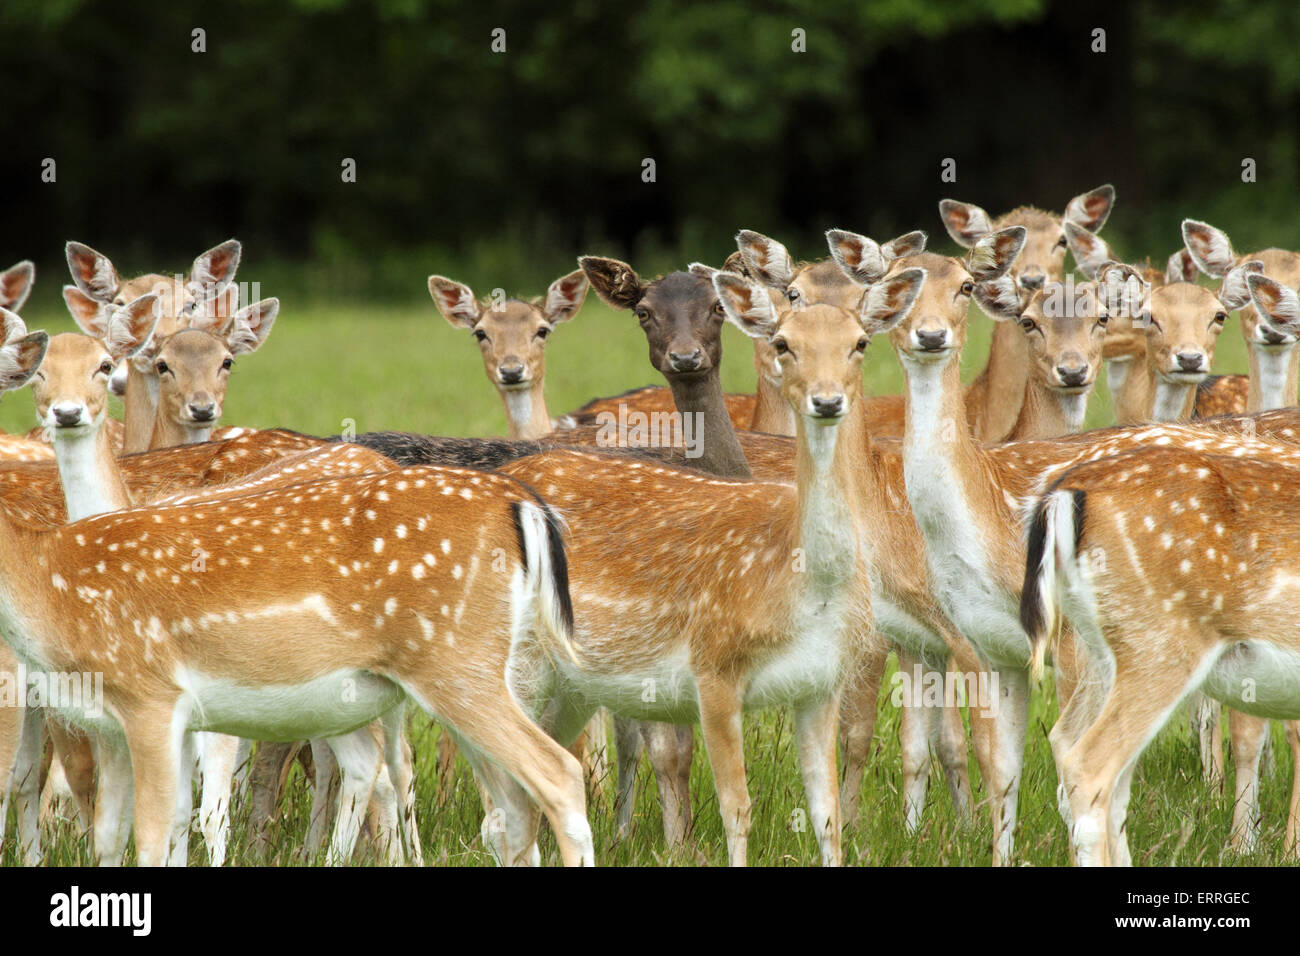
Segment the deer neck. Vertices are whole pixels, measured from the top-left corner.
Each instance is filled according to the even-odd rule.
[[[107,430],[102,427],[106,412],[101,412],[93,427],[78,434],[67,434],[55,429],[53,444],[60,480],[64,493],[69,522],[131,507],[130,495],[120,474]]]
[[[158,414],[155,418],[154,425],[147,449],[153,450],[209,441],[214,427],[214,423],[192,427],[182,425],[172,420],[169,416]]]
[[[870,470],[867,460],[867,439],[861,399],[855,397],[848,415],[837,425],[822,425],[796,415],[796,473],[798,508],[798,544],[811,585],[846,586],[859,569],[859,559],[869,562],[870,529],[862,528],[861,507]]]
[[[124,399],[124,433],[123,452],[128,454],[148,450],[154,429],[157,409],[160,383],[156,375],[141,373],[133,364],[128,363],[127,381]]]
[[[1141,423],[1149,420],[1152,400],[1150,390],[1151,381],[1134,357],[1127,357],[1106,360],[1107,382],[1117,423],[1123,425]]]
[[[780,435],[794,435],[796,431],[796,417],[792,408],[781,393],[779,379],[774,379],[768,370],[761,367],[756,355],[757,384],[755,410],[750,424],[751,430]]]
[[[1017,421],[1029,376],[1029,357],[1024,335],[1013,323],[998,322],[994,325],[988,361],[981,375],[984,380],[984,389],[978,393],[983,396],[983,408],[976,410],[979,435],[984,441],[999,441],[1011,431]]]
[[[1151,398],[1148,415],[1145,420],[1159,422],[1190,421],[1195,403],[1197,384],[1169,382],[1159,377],[1154,366],[1149,363],[1147,373],[1148,387]]]
[[[1031,377],[1026,386],[1020,414],[1015,425],[1007,437],[1007,441],[1045,439],[1079,432],[1082,428],[1089,393],[1066,394],[1049,388],[1036,377]]]
[[[1264,411],[1296,405],[1298,382],[1300,375],[1300,347],[1293,346],[1285,350],[1264,350],[1253,346],[1248,349],[1250,366],[1247,412]]]
[[[980,537],[979,516],[996,512],[1000,495],[985,465],[986,453],[976,442],[967,425],[960,374],[959,356],[955,353],[943,362],[921,362],[903,359],[907,382],[903,461],[906,490],[915,517],[930,549],[955,553],[968,553]]]
[[[713,474],[731,477],[751,477],[751,472],[727,410],[718,370],[715,366],[703,375],[681,376],[666,376],[678,414],[682,417],[682,434],[690,437],[693,448],[688,446],[687,453],[700,452],[688,462],[694,467]]]
[[[506,410],[507,420],[507,437],[514,439],[538,439],[552,432],[552,425],[546,406],[544,394],[544,379],[539,376],[532,381],[527,389],[501,389],[500,393]]]

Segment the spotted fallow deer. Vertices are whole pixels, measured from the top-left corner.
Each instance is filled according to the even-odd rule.
[[[1276,530],[1298,520],[1294,497],[1286,493],[1300,481],[1294,450],[1275,446],[1227,455],[1170,447],[1146,448],[1072,467],[1052,483],[1036,508],[1027,557],[1021,612],[1038,667],[1062,617],[1071,621],[1097,678],[1098,693],[1075,695],[1060,717],[1080,727],[1069,747],[1056,756],[1064,794],[1071,804],[1071,843],[1081,864],[1128,864],[1131,859],[1124,825],[1134,769],[1142,752],[1182,702],[1199,689],[1232,707],[1262,718],[1300,718],[1300,651],[1291,622],[1294,558],[1289,540]],[[1256,274],[1246,282],[1286,301],[1289,315],[1300,317],[1300,302],[1290,290]],[[1297,801],[1294,789],[1286,848],[1294,850]]]
[[[1017,225],[1026,229],[1026,243],[1016,268],[1017,280],[1032,292],[1048,281],[1059,282],[1063,280],[1066,243],[1064,224],[1071,221],[1093,233],[1100,231],[1112,210],[1115,198],[1114,187],[1108,184],[1072,198],[1062,216],[1023,206],[994,219],[978,206],[947,199],[940,201],[939,214],[951,238],[966,249],[986,235]],[[1016,420],[1028,373],[1024,338],[1012,327],[1001,323],[995,327],[987,365],[967,391],[967,417],[976,439],[989,442],[1005,440]]]
[[[27,300],[34,282],[34,264],[25,260],[0,273],[0,307],[17,313]],[[0,433],[0,462],[48,460],[54,456],[48,446],[31,440],[31,436],[12,435]],[[0,837],[3,837],[3,825],[0,823]]]
[[[80,242],[68,242],[64,252],[76,287],[63,293],[69,309],[84,332],[98,338],[104,314],[149,292],[158,296],[161,317],[155,333],[161,340],[189,326],[199,317],[229,318],[238,306],[238,289],[231,287],[241,257],[241,245],[232,238],[194,259],[188,278],[150,274],[122,281],[109,258]],[[129,453],[149,449],[157,411],[160,384],[152,356],[142,353],[124,367],[127,373],[121,391],[124,397],[124,422],[123,451]]]
[[[763,334],[783,356],[782,387],[798,414],[796,485],[718,478],[622,458],[559,450],[513,462],[501,469],[537,488],[561,509],[569,526],[575,621],[574,660],[519,654],[516,687],[552,691],[532,705],[560,741],[574,737],[597,705],[637,718],[699,722],[714,775],[732,865],[746,862],[750,812],[742,743],[742,712],[757,707],[793,704],[809,813],[825,864],[841,862],[839,813],[835,782],[835,734],[839,684],[871,622],[869,529],[862,520],[863,433],[856,412],[863,352],[871,335],[903,319],[924,279],[923,271],[911,269],[873,287],[857,314],[828,305],[777,314],[765,289],[724,272],[712,280],[729,318],[749,334]],[[651,518],[628,491],[634,487],[656,503]]]
[[[548,434],[555,426],[547,411],[544,393],[545,350],[548,339],[556,326],[573,318],[580,309],[587,293],[587,279],[580,269],[553,281],[542,301],[532,302],[510,299],[498,303],[481,303],[468,286],[439,275],[429,276],[429,291],[441,314],[452,326],[470,331],[478,343],[488,378],[496,388],[506,409],[507,437],[533,439]]]
[[[346,734],[380,716],[386,721],[390,773],[408,789],[395,743],[404,699],[409,696],[461,735],[465,751],[481,763],[486,787],[506,805],[509,777],[536,799],[550,820],[566,864],[593,862],[579,763],[525,717],[507,686],[506,657],[525,632],[540,638],[553,653],[573,656],[566,562],[558,519],[534,493],[505,477],[456,469],[419,468],[314,481],[219,499],[131,509],[51,529],[36,529],[0,512],[0,596],[5,608],[0,630],[25,664],[42,671],[103,673],[104,721],[119,728],[126,742],[103,760],[95,826],[117,829],[117,806],[134,792],[136,845],[141,864],[156,865],[175,858],[174,832],[188,829],[190,795],[182,780],[186,730],[212,730],[264,740]],[[32,376],[48,342],[38,333],[0,349],[0,386],[16,388]],[[120,847],[124,833],[97,833],[97,845]],[[85,724],[97,719],[84,709],[61,715]],[[90,548],[112,556],[91,565],[83,554]]]

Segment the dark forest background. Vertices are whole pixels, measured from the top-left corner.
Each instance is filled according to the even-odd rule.
[[[1226,229],[1242,250],[1267,245],[1300,248],[1300,5],[1293,0],[1100,4],[1038,0],[832,0],[596,3],[450,2],[443,0],[224,0],[220,3],[9,0],[0,9],[0,80],[5,114],[0,163],[6,198],[0,264],[26,257],[60,273],[62,242],[75,237],[110,254],[126,273],[185,268],[196,253],[231,235],[245,242],[245,278],[275,276],[305,292],[334,297],[418,298],[434,266],[533,290],[584,251],[623,255],[664,268],[724,258],[738,226],[768,231],[810,259],[822,253],[820,231],[835,224],[880,237],[922,226],[947,248],[934,208],[943,195],[975,202],[996,213],[1026,201],[1059,211],[1070,195],[1113,181],[1119,198],[1105,235],[1126,256],[1163,258],[1178,245],[1180,217],[1196,215]],[[941,161],[956,159],[957,182],[940,182]],[[1242,183],[1242,160],[1256,160],[1258,182]],[[356,160],[357,182],[341,182],[343,158]],[[57,182],[40,181],[46,157],[57,161]],[[1106,30],[1106,53],[1092,52],[1094,27]],[[642,160],[655,159],[656,182],[642,182]],[[806,53],[791,52],[795,28],[806,31]],[[506,53],[490,49],[495,28],[505,29]],[[195,28],[205,31],[206,53],[192,52]],[[57,298],[57,284],[44,280],[37,293]]]

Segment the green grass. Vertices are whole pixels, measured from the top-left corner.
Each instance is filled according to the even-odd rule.
[[[264,350],[239,360],[229,391],[224,422],[252,426],[280,425],[319,435],[338,432],[352,418],[358,431],[391,428],[452,435],[502,435],[505,418],[470,335],[447,325],[428,302],[402,307],[287,303]],[[1291,758],[1280,736],[1275,741],[1276,774],[1264,782],[1262,853],[1240,861],[1222,855],[1231,816],[1231,798],[1211,793],[1200,781],[1198,758],[1184,727],[1169,727],[1149,749],[1136,776],[1129,822],[1135,862],[1151,864],[1279,863]],[[932,774],[930,798],[919,834],[903,832],[897,711],[883,692],[874,753],[863,786],[864,828],[846,840],[846,862],[883,865],[985,865],[990,862],[991,831],[983,808],[970,828],[957,825],[940,773]],[[578,318],[557,330],[548,349],[547,402],[553,417],[598,396],[661,380],[648,363],[644,338],[630,314],[613,312],[591,296]],[[804,806],[789,715],[775,712],[749,718],[746,737],[750,789],[754,799],[751,863],[768,865],[812,865],[819,859],[813,835],[792,830],[793,811]],[[462,763],[445,806],[437,806],[432,754],[437,731],[415,716],[411,730],[417,753],[419,821],[428,863],[477,866],[489,861],[478,840],[479,801],[468,770]],[[1056,811],[1056,778],[1046,737],[1056,712],[1050,689],[1034,698],[1020,808],[1017,859],[1039,866],[1068,863],[1067,838]],[[612,819],[613,782],[605,781],[590,809],[601,864],[656,865],[667,861],[653,782],[643,762],[634,832],[624,844],[615,842]],[[698,852],[711,865],[725,862],[725,845],[707,763],[699,746],[692,778]],[[295,769],[272,854],[276,862],[291,863],[306,831],[309,799],[305,783]],[[752,354],[744,337],[727,327],[723,384],[730,392],[753,390]],[[869,393],[899,392],[902,372],[884,339],[876,339],[864,373]],[[55,835],[48,857],[51,864],[79,865],[92,863],[86,844],[65,827]],[[18,391],[0,404],[0,429],[24,431],[34,423],[29,394]],[[987,319],[973,317],[963,363],[968,379],[983,365],[991,326]],[[1219,342],[1216,371],[1245,371],[1245,350],[1234,320]],[[34,305],[26,314],[29,327],[70,332],[70,319]],[[252,863],[238,810],[229,860],[235,864]],[[1105,389],[1099,385],[1088,416],[1090,425],[1112,421]],[[192,863],[202,863],[201,839],[192,839]],[[11,841],[0,857],[5,866],[16,863]],[[548,862],[558,860],[547,835],[542,850]]]

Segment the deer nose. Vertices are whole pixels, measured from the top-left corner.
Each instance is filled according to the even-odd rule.
[[[1084,386],[1089,369],[1088,365],[1069,366],[1057,365],[1056,371],[1060,381],[1066,387]]]
[[[1045,274],[1039,270],[1032,272],[1022,272],[1020,276],[1020,284],[1028,289],[1035,290],[1042,288],[1045,282]]]
[[[921,349],[927,351],[937,351],[946,346],[948,334],[947,329],[933,330],[926,330],[922,329],[916,331],[916,339]]]
[[[52,409],[57,426],[62,427],[73,427],[80,423],[82,415],[82,405],[55,405]]]
[[[814,411],[818,417],[837,417],[843,413],[844,399],[842,395],[812,395],[811,402]]]
[[[1260,329],[1261,335],[1265,344],[1272,345],[1279,345],[1287,342],[1287,336],[1283,333],[1279,332],[1272,328],[1264,325],[1261,322]]]
[[[681,353],[670,351],[669,356],[674,371],[686,372],[698,370],[702,363],[702,352],[699,347],[688,353]]]
[[[205,403],[192,402],[188,404],[188,410],[193,421],[198,422],[205,422],[212,421],[215,416],[215,403],[209,401]]]
[[[502,384],[517,384],[523,381],[525,367],[521,364],[512,364],[499,366],[499,376]]]
[[[1180,371],[1192,373],[1201,371],[1203,363],[1203,355],[1198,352],[1179,352],[1176,357]]]

